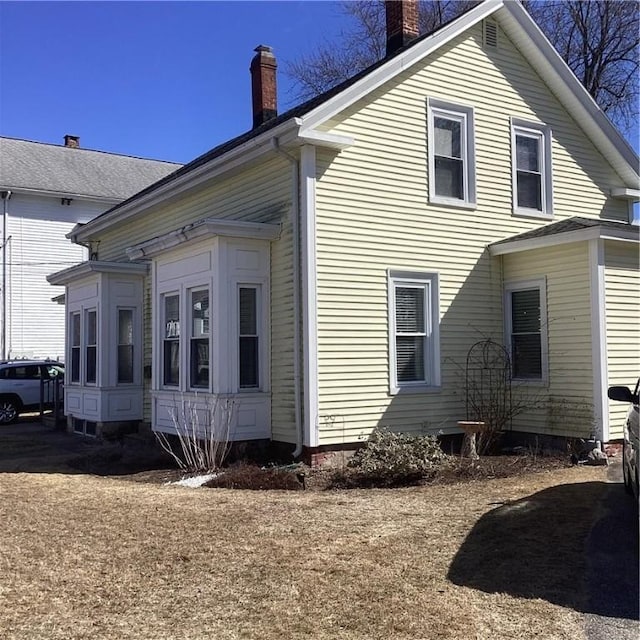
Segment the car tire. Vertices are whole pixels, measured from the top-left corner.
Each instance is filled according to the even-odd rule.
[[[18,417],[20,409],[20,402],[14,398],[8,397],[0,398],[0,424],[10,424],[16,421]]]

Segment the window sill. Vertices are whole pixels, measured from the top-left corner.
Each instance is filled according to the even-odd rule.
[[[425,384],[417,384],[415,385],[396,387],[391,387],[389,390],[389,394],[393,396],[398,395],[403,395],[422,394],[426,393],[430,394],[434,393],[438,393],[442,390],[441,386],[436,386]]]
[[[451,207],[456,208],[461,208],[471,210],[477,209],[477,202],[470,202],[462,200],[444,198],[435,196],[429,198],[429,204]]]
[[[516,387],[520,386],[524,386],[537,387],[545,388],[549,386],[549,382],[547,378],[536,379],[532,378],[512,378],[512,382]]]
[[[514,217],[549,220],[553,220],[553,214],[531,209],[518,209],[513,210],[512,214]]]

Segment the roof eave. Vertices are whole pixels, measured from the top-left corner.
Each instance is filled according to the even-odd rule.
[[[51,274],[46,277],[47,281],[53,285],[65,285],[96,273],[114,273],[132,275],[145,275],[148,271],[148,265],[136,263],[99,261],[85,261],[63,270]]]
[[[491,255],[498,256],[530,250],[544,248],[576,242],[598,239],[640,243],[640,231],[637,227],[614,230],[597,226],[545,236],[518,240],[504,241],[488,246]]]

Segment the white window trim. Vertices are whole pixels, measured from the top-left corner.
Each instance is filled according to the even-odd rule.
[[[116,386],[121,387],[134,386],[138,384],[136,368],[135,364],[136,360],[136,352],[140,347],[138,346],[139,338],[136,331],[137,325],[137,308],[130,306],[116,306],[116,322],[118,323],[116,336],[115,373],[115,377]],[[119,315],[120,311],[130,311],[132,315],[132,326],[133,330],[132,337],[132,367],[132,381],[128,382],[120,382],[118,379],[119,363],[119,346],[129,346],[120,343],[120,336]]]
[[[454,104],[433,98],[428,98],[427,103],[428,108],[427,131],[429,202],[436,204],[475,209],[476,205],[476,182],[474,116],[474,111],[473,107]],[[463,164],[463,199],[445,197],[435,194],[435,188],[434,116],[440,116],[461,121],[461,153]]]
[[[158,293],[160,327],[158,349],[159,359],[159,375],[158,380],[160,389],[174,391],[184,391],[185,379],[185,372],[184,351],[183,336],[185,296],[185,292],[183,287],[173,288]],[[170,385],[165,383],[164,354],[167,321],[166,316],[166,307],[165,298],[173,296],[178,296],[179,321],[178,330],[178,347],[179,351],[178,368],[178,385]]]
[[[210,286],[204,285],[197,286],[186,288],[184,292],[186,312],[185,319],[185,328],[189,329],[183,339],[183,331],[181,331],[180,339],[185,341],[180,348],[185,350],[185,356],[186,362],[185,375],[187,376],[188,390],[194,392],[210,392],[212,387],[212,347],[211,334],[212,306],[211,301],[212,295]],[[192,294],[198,292],[206,291],[208,295],[209,313],[209,322],[206,337],[208,341],[209,361],[209,377],[207,386],[193,386],[191,378],[192,369],[191,356],[192,340],[199,338],[205,338],[204,334],[197,337],[193,335],[193,319]]]
[[[388,277],[389,369],[390,373],[389,388],[390,395],[439,391],[441,382],[440,375],[439,302],[439,276],[437,272],[414,272],[389,269]],[[425,372],[426,382],[405,382],[399,383],[397,379],[395,290],[396,286],[411,286],[422,287],[426,289],[425,303],[427,313],[425,313],[426,325]]]
[[[511,156],[512,178],[512,198],[513,214],[518,216],[549,219],[553,217],[553,177],[551,139],[552,135],[551,128],[544,124],[525,121],[515,118],[511,118]],[[542,164],[541,169],[541,201],[542,211],[518,206],[517,197],[517,172],[516,139],[517,135],[539,138],[541,142],[541,153],[540,160]]]
[[[236,393],[242,394],[261,393],[269,389],[269,374],[267,366],[269,351],[269,347],[267,338],[269,330],[268,318],[269,300],[265,282],[258,280],[234,280],[235,290],[233,301],[232,325],[233,345],[233,385]],[[258,387],[240,387],[240,365],[239,342],[240,334],[239,293],[241,288],[256,289],[256,307],[258,347]]]
[[[511,292],[538,289],[540,302],[540,329],[541,351],[541,378],[511,378],[516,382],[533,386],[547,386],[549,380],[548,357],[548,336],[547,295],[546,276],[527,280],[504,282],[504,311],[505,343],[511,363],[513,373],[513,359],[511,338],[512,330],[512,311]]]

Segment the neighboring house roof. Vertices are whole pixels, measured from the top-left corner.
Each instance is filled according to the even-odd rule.
[[[179,168],[179,164],[91,150],[4,137],[0,137],[0,188],[26,192],[41,193],[119,201],[127,198]]]
[[[121,212],[134,212],[139,207],[143,207],[151,194],[160,193],[178,183],[182,186],[190,175],[200,180],[207,167],[222,162],[222,158],[234,151],[252,150],[261,144],[268,145],[259,139],[270,133],[274,136],[294,130],[299,137],[308,140],[328,134],[317,129],[338,113],[412,65],[428,56],[475,24],[489,17],[494,18],[512,39],[521,41],[523,52],[559,100],[576,118],[587,134],[632,190],[638,189],[638,157],[628,143],[611,123],[543,34],[524,8],[515,0],[486,0],[434,31],[420,36],[402,48],[328,91],[216,147],[102,214],[77,231],[82,236],[118,217]]]
[[[571,217],[571,218],[546,225],[493,243],[489,245],[490,252],[494,255],[498,255],[566,243],[601,238],[636,242],[640,242],[640,227],[629,223],[600,219],[591,219],[579,217]]]

